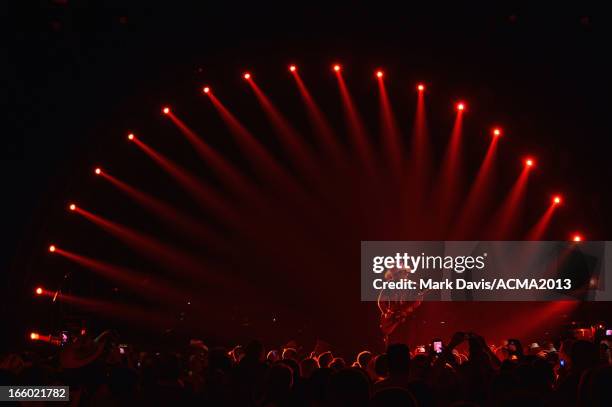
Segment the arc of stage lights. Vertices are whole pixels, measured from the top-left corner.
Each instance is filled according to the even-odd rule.
[[[55,301],[59,292],[54,292],[46,290],[42,287],[35,288],[35,294],[39,296],[46,295],[52,296]],[[456,112],[461,113],[467,111],[467,104],[463,101],[459,101],[454,104]],[[532,169],[536,164],[534,157],[526,157],[524,160],[524,166],[527,170]],[[551,209],[562,204],[563,199],[561,195],[552,196]],[[585,240],[583,235],[579,232],[574,232],[569,239],[574,242],[581,242]],[[497,138],[503,135],[503,130],[499,127],[494,127],[491,131],[493,137]],[[385,76],[383,69],[379,69],[374,72],[376,78],[381,81]],[[343,67],[337,63],[332,65],[332,70],[337,74],[341,74]],[[416,83],[416,90],[420,93],[425,92],[426,88],[425,83]],[[287,69],[293,74],[297,74],[298,69],[295,64],[290,64]],[[169,115],[171,111],[170,106],[162,106],[162,114]],[[248,80],[252,80],[252,75],[249,71],[242,74],[243,79]],[[212,92],[210,86],[204,86],[202,90],[204,94],[209,94]],[[36,340],[40,339],[40,335],[32,332],[31,339]],[[56,250],[55,245],[50,245],[48,251],[53,254]],[[127,139],[131,141],[135,139],[135,135],[129,132]],[[76,210],[76,204],[69,204],[68,209],[72,211]],[[95,168],[94,172],[97,176],[101,174],[101,168]]]

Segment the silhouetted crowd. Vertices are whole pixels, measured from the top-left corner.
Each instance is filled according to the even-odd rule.
[[[282,407],[287,406],[319,407],[332,406],[441,406],[612,406],[612,361],[609,336],[596,340],[565,340],[557,344],[538,345],[534,343],[524,349],[517,339],[498,347],[488,345],[482,337],[473,333],[457,333],[443,346],[420,346],[411,351],[406,344],[390,344],[385,353],[377,354],[364,350],[352,360],[346,360],[325,349],[305,354],[291,346],[267,351],[257,340],[232,349],[209,348],[200,341],[194,341],[182,352],[138,352],[130,346],[119,344],[110,331],[95,339],[83,336],[61,348],[59,352],[43,357],[34,352],[3,354],[0,366],[0,385],[70,385],[70,401],[64,405],[95,406],[173,405]]]

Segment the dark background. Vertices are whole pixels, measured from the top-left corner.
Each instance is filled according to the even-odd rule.
[[[79,225],[64,210],[72,198],[117,220],[157,232],[139,212],[135,211],[90,176],[94,164],[112,166],[120,176],[135,171],[129,182],[150,191],[172,193],[170,180],[136,169],[141,156],[123,142],[127,130],[154,135],[158,149],[169,155],[182,154],[170,139],[180,135],[158,113],[165,102],[180,109],[180,116],[203,133],[225,154],[240,162],[218,122],[213,132],[207,125],[216,115],[199,93],[202,85],[210,84],[240,117],[257,129],[262,115],[252,111],[240,74],[248,68],[275,99],[286,109],[299,128],[301,106],[286,71],[287,63],[297,63],[311,90],[333,118],[340,115],[336,86],[328,67],[337,60],[344,64],[347,81],[364,111],[377,108],[372,71],[384,66],[394,98],[405,100],[416,82],[424,79],[431,94],[430,124],[446,135],[452,124],[451,102],[460,97],[467,101],[475,136],[494,123],[502,123],[507,133],[507,164],[524,152],[536,155],[540,170],[536,191],[541,192],[527,213],[535,220],[552,192],[561,191],[567,203],[547,238],[563,240],[578,229],[590,240],[608,240],[612,224],[607,211],[611,202],[608,140],[612,135],[609,117],[611,88],[609,46],[612,30],[611,17],[599,9],[558,6],[538,9],[509,6],[424,10],[381,3],[319,6],[290,2],[267,7],[255,2],[192,6],[163,3],[86,2],[57,0],[40,2],[30,10],[10,10],[2,21],[7,31],[2,70],[3,109],[8,115],[1,140],[3,223],[1,257],[5,340],[17,344],[32,325],[61,314],[32,303],[31,289],[38,283],[60,286],[67,265],[48,262],[46,248],[50,242],[78,242],[130,262],[128,250],[116,249],[93,228]],[[102,290],[97,282],[85,279],[70,283],[71,289],[85,295]],[[410,128],[414,106],[398,102],[397,111],[403,111],[406,128]],[[609,307],[598,308],[597,316],[609,314]],[[186,199],[176,198],[184,208],[191,205]]]

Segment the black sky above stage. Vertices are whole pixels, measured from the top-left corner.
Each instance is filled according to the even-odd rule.
[[[117,324],[131,337],[170,332],[222,341],[258,337],[274,343],[295,339],[306,345],[318,337],[338,346],[379,342],[376,304],[358,302],[359,240],[444,239],[450,235],[408,215],[401,227],[389,220],[402,211],[400,196],[415,195],[412,183],[366,182],[355,160],[344,173],[333,159],[316,150],[316,136],[288,67],[293,63],[348,155],[351,143],[333,64],[338,62],[376,155],[383,151],[380,133],[379,92],[375,70],[384,69],[384,82],[404,145],[401,161],[408,161],[417,100],[416,83],[425,82],[427,120],[433,156],[432,169],[440,169],[455,117],[454,102],[466,102],[461,144],[466,186],[477,170],[488,147],[491,126],[500,125],[505,132],[498,146],[491,200],[501,202],[521,170],[522,156],[531,155],[537,160],[512,239],[520,239],[545,211],[553,194],[563,194],[563,203],[542,239],[565,240],[578,231],[588,240],[610,240],[611,171],[609,162],[611,67],[608,49],[612,28],[608,17],[593,9],[536,10],[507,7],[487,10],[407,11],[376,4],[297,10],[294,2],[266,9],[256,4],[209,6],[189,9],[176,6],[126,6],[117,1],[95,6],[69,1],[40,1],[37,8],[10,18],[9,57],[3,60],[3,79],[10,122],[3,137],[2,307],[9,325],[3,340],[18,343],[31,328],[58,329],[63,318],[86,319],[95,329]],[[245,175],[267,200],[263,210],[253,208],[248,199],[229,199],[253,225],[227,222],[218,214],[205,209],[139,148],[125,140],[128,133],[210,184],[215,191],[231,197],[227,183],[215,175],[161,109],[165,106]],[[518,327],[521,316],[537,314],[558,325],[573,319],[602,318],[610,314],[610,304],[587,304],[555,314],[548,304],[496,304],[484,311],[481,304],[433,304],[424,305],[417,316],[422,338],[448,334],[457,327],[501,334],[502,315]],[[149,258],[66,207],[70,201],[93,214],[154,237],[206,261],[201,274],[168,270],[160,260]],[[232,248],[228,255],[160,220],[92,171],[97,165],[121,181],[168,203],[206,226]],[[245,154],[201,87],[206,86],[306,191],[317,190],[311,202],[281,182],[260,177],[250,161],[256,154]],[[243,75],[246,70],[315,154],[317,166],[324,176],[313,183],[301,177],[299,163],[288,155]],[[168,288],[153,299],[47,251],[50,243],[68,251],[144,273]],[[60,304],[33,297],[33,287],[40,285],[75,296],[131,306],[130,313],[114,307],[96,313],[71,301]],[[159,310],[161,325],[152,319],[136,326],[128,318],[142,309]],[[482,239],[492,213],[483,212],[475,233],[457,238]],[[548,329],[545,323],[524,334],[536,336]],[[431,219],[434,205],[425,205],[422,218]],[[185,294],[184,304],[176,304],[177,291]]]

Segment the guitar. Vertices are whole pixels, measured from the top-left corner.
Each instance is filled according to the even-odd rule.
[[[378,297],[378,306],[381,313],[380,322],[380,328],[385,338],[386,338],[400,325],[405,322],[408,317],[421,305],[424,297],[428,290],[421,291],[417,293],[414,299],[408,300],[402,297],[403,294],[391,293],[399,297],[393,298],[383,299],[384,290],[381,290]],[[399,270],[390,270],[385,276],[387,280],[394,280],[400,278],[409,278],[411,275],[408,270]]]

